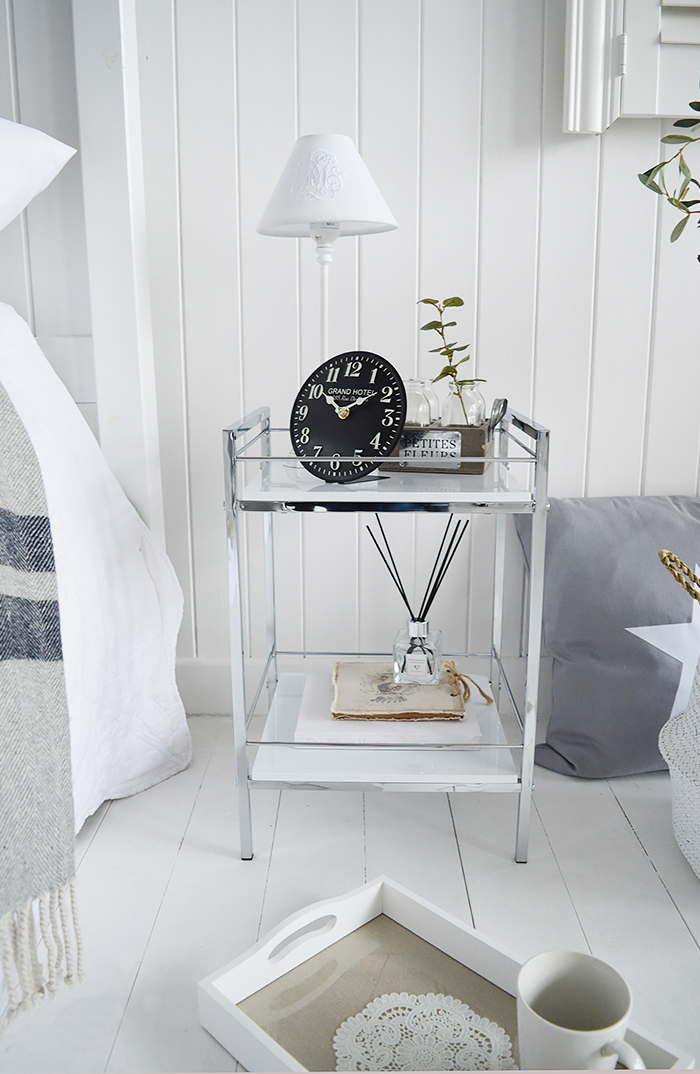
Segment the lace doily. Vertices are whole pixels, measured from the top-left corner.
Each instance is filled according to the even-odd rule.
[[[431,994],[417,996],[403,992],[384,995],[373,1000],[358,1014],[346,1020],[338,1029],[333,1044],[337,1059],[336,1071],[402,1071],[495,1070],[515,1070],[510,1037],[497,1024],[479,1016],[466,1005],[450,996]]]

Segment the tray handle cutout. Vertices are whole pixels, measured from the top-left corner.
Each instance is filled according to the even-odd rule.
[[[279,962],[308,939],[312,935],[316,936],[327,932],[334,928],[338,919],[334,913],[311,921],[288,936],[275,946],[268,956],[268,962]]]

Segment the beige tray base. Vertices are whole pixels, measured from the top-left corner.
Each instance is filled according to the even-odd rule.
[[[518,1063],[516,1036],[516,1003],[513,997],[384,915],[380,915],[238,1004],[239,1008],[310,1071],[335,1071],[336,1060],[332,1045],[334,1035],[344,1020],[359,1013],[371,1000],[385,993],[405,991],[412,994],[441,993],[459,999],[482,1017],[486,1017],[503,1027],[513,1043],[513,1058]]]

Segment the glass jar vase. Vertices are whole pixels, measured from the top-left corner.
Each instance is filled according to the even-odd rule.
[[[486,408],[485,401],[475,381],[463,385],[461,389],[461,398],[456,384],[451,380],[449,386],[449,392],[442,409],[441,420],[441,426],[461,425],[474,426],[482,425],[486,418]]]
[[[410,425],[424,427],[429,426],[432,420],[430,402],[425,390],[425,385],[422,380],[413,379],[405,381],[406,398],[407,402],[406,423]]]

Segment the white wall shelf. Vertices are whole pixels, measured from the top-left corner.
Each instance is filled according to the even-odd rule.
[[[509,791],[519,794],[515,860],[527,861],[540,659],[549,431],[510,409],[496,429],[496,455],[482,475],[406,474],[375,471],[366,479],[344,484],[327,483],[312,477],[289,452],[288,431],[271,428],[269,408],[262,408],[223,431],[228,543],[229,609],[233,714],[240,816],[241,858],[253,857],[250,792],[253,787],[386,790]],[[326,513],[396,512],[401,513],[494,513],[496,517],[491,651],[487,654],[453,654],[461,670],[474,674],[469,659],[487,656],[491,673],[484,685],[492,691],[496,705],[476,704],[481,736],[469,739],[448,722],[425,730],[424,739],[408,744],[397,740],[396,729],[389,722],[381,741],[301,741],[297,725],[310,660],[326,660],[325,674],[330,676],[334,653],[284,652],[277,648],[273,534],[273,514],[299,511]],[[525,698],[521,708],[516,701],[501,662],[506,541],[505,526],[508,513],[532,514]],[[262,513],[267,660],[252,701],[247,698],[243,621],[245,584],[240,531],[245,512]],[[517,735],[507,735],[499,716],[500,689],[505,689],[518,725]],[[256,706],[266,688],[268,712],[262,732],[254,733]],[[298,667],[289,673],[278,668],[278,658],[295,660]],[[385,654],[334,654],[357,659]]]

